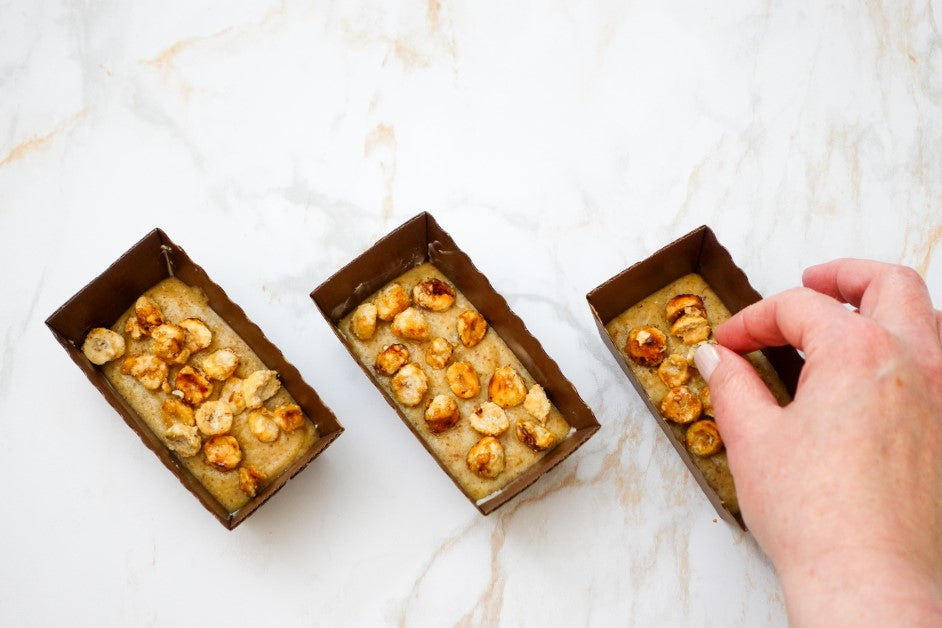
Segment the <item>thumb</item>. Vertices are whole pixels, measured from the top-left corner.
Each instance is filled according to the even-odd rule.
[[[738,354],[720,345],[706,344],[697,349],[694,357],[698,369],[708,384],[717,425],[731,458],[738,458],[738,452],[750,448],[749,442],[757,442],[766,426],[774,423],[764,419],[781,410],[775,398],[749,362]]]

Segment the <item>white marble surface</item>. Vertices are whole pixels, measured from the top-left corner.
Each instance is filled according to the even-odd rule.
[[[0,522],[0,617],[1,625],[205,625],[222,616],[233,625],[784,625],[783,598],[773,570],[751,538],[719,522],[597,336],[583,296],[589,289],[691,228],[709,223],[763,294],[794,286],[806,264],[851,254],[913,265],[927,278],[937,306],[942,302],[942,2],[877,2],[471,3],[131,2],[78,3],[22,0],[0,2],[0,474],[4,485]],[[74,367],[43,324],[44,318],[153,226],[163,226],[284,350],[348,428],[338,442],[241,527],[229,534],[181,487]],[[480,516],[435,465],[347,355],[308,299],[310,290],[386,232],[422,209],[431,211],[501,291],[596,412],[603,428],[585,447],[513,502],[488,518]]]

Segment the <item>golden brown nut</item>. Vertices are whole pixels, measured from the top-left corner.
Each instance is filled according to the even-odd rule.
[[[481,386],[479,378],[472,365],[468,362],[461,362],[453,363],[446,371],[446,377],[453,393],[460,398],[467,399],[475,397],[481,391]]]
[[[680,294],[672,298],[666,305],[666,318],[671,324],[684,314],[696,314],[704,318],[708,316],[703,301],[698,295],[690,294]]]
[[[254,465],[247,465],[239,468],[240,489],[250,498],[255,497],[260,484],[266,480],[267,476],[256,468]]]
[[[162,313],[155,303],[147,297],[142,296],[135,303],[134,310],[134,314],[127,319],[125,326],[125,330],[133,339],[138,340],[144,336],[150,334],[152,329],[164,323],[165,319]]]
[[[350,328],[352,333],[360,340],[367,340],[373,337],[377,326],[377,307],[372,303],[366,302],[359,305],[355,310],[350,321]]]
[[[489,479],[496,478],[504,470],[505,462],[504,448],[498,439],[492,436],[485,436],[476,443],[468,452],[466,460],[467,465],[470,470],[480,476]]]
[[[287,404],[276,407],[273,412],[275,423],[286,432],[291,432],[301,427],[304,423],[304,416],[300,407],[295,404]]]
[[[711,328],[706,318],[696,314],[685,314],[678,318],[671,326],[671,334],[680,337],[685,345],[691,345],[705,341],[710,337],[711,332]]]
[[[185,347],[186,331],[181,327],[170,323],[166,323],[155,327],[150,331],[153,342],[152,349],[155,355],[171,364],[184,364],[190,357],[190,350]]]
[[[142,354],[140,355],[131,355],[124,359],[120,370],[123,374],[133,376],[146,388],[150,390],[156,390],[165,382],[169,372],[169,370],[165,362],[159,358],[150,354]]]
[[[453,352],[453,347],[444,337],[436,337],[431,342],[426,350],[425,358],[428,365],[435,369],[440,369],[445,367],[451,359]]]
[[[681,424],[686,424],[695,421],[700,418],[702,411],[702,405],[698,397],[685,386],[682,386],[671,389],[662,400],[660,407],[662,415],[666,418],[674,422]]]
[[[165,431],[165,440],[168,448],[184,457],[190,457],[196,455],[200,450],[202,444],[196,427],[182,423],[174,423]]]
[[[707,456],[712,455],[720,451],[723,446],[723,442],[715,422],[709,419],[705,419],[693,423],[687,430],[685,437],[686,446],[689,451],[699,456]]]
[[[148,334],[135,316],[133,314],[125,320],[124,330],[132,339],[139,340]]]
[[[438,395],[427,402],[424,417],[427,425],[430,431],[435,434],[441,433],[457,424],[460,419],[460,412],[456,401],[453,397],[446,395]]]
[[[469,423],[472,428],[483,434],[493,436],[498,436],[504,433],[509,427],[510,423],[506,413],[501,407],[492,402],[484,402],[476,408],[469,416]]]
[[[543,451],[552,445],[555,441],[555,435],[541,424],[534,421],[523,419],[525,420],[517,420],[515,426],[515,432],[519,441],[534,451],[537,452]]]
[[[427,340],[429,336],[429,328],[424,314],[419,310],[415,308],[409,307],[395,316],[391,326],[391,330],[396,336],[401,338],[422,341]]]
[[[225,380],[232,376],[240,364],[240,359],[236,353],[230,349],[226,348],[216,351],[206,356],[202,362],[202,369],[205,375],[211,379],[216,380]]]
[[[545,424],[546,420],[551,408],[551,405],[543,387],[538,384],[534,384],[530,389],[524,402],[524,407],[531,416],[536,419],[542,424]]]
[[[689,364],[685,358],[678,354],[672,354],[663,361],[658,368],[658,375],[663,382],[670,388],[674,388],[686,384],[690,378]]]
[[[191,426],[195,425],[195,419],[193,409],[175,397],[169,397],[161,406],[162,417],[166,427],[170,427],[175,423],[181,423],[185,425]]]
[[[93,364],[101,365],[124,355],[126,346],[124,338],[119,334],[105,328],[94,328],[88,333],[82,346],[83,353]]]
[[[712,403],[711,394],[709,386],[704,386],[700,391],[698,395],[702,405],[704,414],[713,418],[714,414]]]
[[[175,379],[175,389],[179,391],[183,394],[183,399],[189,404],[194,406],[204,402],[211,396],[213,388],[213,384],[198,371],[187,364],[178,373]]]
[[[502,366],[495,370],[488,387],[489,399],[503,408],[515,407],[523,402],[527,394],[527,390],[523,381],[519,374],[511,366]]]
[[[455,291],[451,285],[436,278],[429,278],[416,285],[413,289],[412,295],[415,303],[421,307],[427,310],[438,312],[446,311],[454,304],[456,296]]]
[[[374,369],[379,373],[388,376],[394,375],[402,366],[408,362],[410,354],[408,348],[399,343],[387,346],[377,355],[374,365]]]
[[[385,321],[391,321],[399,313],[406,309],[410,304],[410,299],[406,290],[399,283],[393,283],[383,289],[375,299],[375,303],[378,319]]]
[[[259,408],[251,411],[248,415],[247,422],[249,429],[252,433],[259,441],[267,443],[275,441],[278,437],[280,433],[280,429],[274,419],[273,413],[265,408]]]
[[[471,310],[466,310],[458,316],[456,325],[458,334],[462,344],[469,348],[476,346],[485,337],[488,327],[487,322],[478,312]]]
[[[233,416],[230,407],[226,402],[220,401],[207,401],[196,410],[195,415],[196,425],[202,433],[208,436],[220,434],[224,434],[230,431],[233,421]]]
[[[686,351],[684,357],[687,362],[689,367],[696,368],[695,357],[696,352],[702,345],[707,344],[716,344],[715,341],[709,341],[699,342],[692,345],[687,345]]]
[[[404,405],[413,407],[419,404],[428,390],[428,378],[417,363],[412,362],[402,367],[393,377],[390,384],[394,396]]]
[[[252,409],[259,407],[268,399],[277,393],[280,387],[280,383],[277,372],[273,370],[257,370],[243,380],[243,396],[246,407]]]
[[[667,337],[663,332],[655,327],[648,326],[630,329],[625,347],[626,353],[637,363],[643,366],[657,366],[664,358],[667,351]]]
[[[224,384],[219,399],[228,403],[233,414],[237,415],[245,410],[245,403],[243,391],[243,380],[236,377],[230,377]]]
[[[185,346],[191,353],[195,353],[210,346],[212,342],[212,332],[202,320],[197,318],[188,318],[180,321],[179,326],[183,328],[186,332],[186,337]]]
[[[242,457],[242,453],[238,442],[236,438],[230,435],[216,435],[209,438],[203,445],[204,458],[207,463],[221,470],[227,471],[235,469],[241,461]]]

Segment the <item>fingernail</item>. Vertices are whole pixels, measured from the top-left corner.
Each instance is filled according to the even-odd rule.
[[[709,382],[710,378],[716,367],[719,363],[720,357],[714,345],[710,344],[703,344],[695,351],[694,360],[698,370],[705,380]]]

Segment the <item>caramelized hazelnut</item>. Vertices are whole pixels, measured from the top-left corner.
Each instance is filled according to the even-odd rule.
[[[660,405],[661,412],[664,417],[674,422],[681,424],[686,424],[695,421],[700,418],[702,411],[702,405],[700,399],[685,386],[682,386],[671,389],[665,396]]]
[[[273,412],[275,422],[280,428],[286,432],[291,432],[301,427],[304,423],[304,416],[300,406],[293,404],[285,404],[275,408]]]
[[[419,310],[415,308],[409,307],[396,315],[391,326],[391,331],[399,338],[422,341],[427,340],[429,336],[429,331],[428,324],[423,313]]]
[[[503,408],[515,407],[523,402],[527,394],[527,390],[520,375],[511,366],[502,366],[495,370],[488,387],[489,399]]]
[[[700,296],[693,294],[680,294],[672,298],[667,304],[665,309],[666,317],[669,323],[672,323],[681,316],[685,314],[696,314],[706,319],[707,314],[704,304]]]
[[[404,288],[398,283],[394,283],[385,287],[378,295],[375,300],[375,305],[378,319],[385,321],[391,321],[398,314],[407,308],[411,302],[408,294]]]
[[[447,283],[435,278],[431,278],[423,281],[415,286],[412,293],[414,302],[421,307],[428,310],[438,312],[446,311],[454,304],[456,296],[455,290]]]
[[[212,383],[199,372],[199,371],[188,365],[182,368],[178,373],[175,379],[175,388],[183,394],[183,399],[189,404],[194,406],[204,402],[210,397],[213,389]]]
[[[441,433],[457,424],[460,419],[460,413],[457,403],[453,397],[446,395],[437,395],[427,403],[424,417],[430,431],[435,434]]]
[[[689,365],[686,359],[678,354],[672,354],[663,361],[658,368],[658,375],[663,382],[670,388],[674,388],[686,384],[690,378],[690,374]]]
[[[408,348],[398,343],[384,347],[382,351],[378,354],[374,363],[374,370],[383,375],[390,376],[394,375],[402,366],[408,362],[410,354]]]
[[[525,420],[518,420],[515,425],[515,432],[519,441],[535,452],[539,452],[543,451],[552,445],[555,441],[555,435],[549,430],[542,425],[534,421],[523,419]]]
[[[362,303],[356,309],[350,321],[350,328],[353,334],[360,340],[367,340],[373,337],[377,326],[377,307],[371,303]]]
[[[430,343],[426,351],[425,358],[428,365],[435,369],[442,369],[450,362],[453,352],[453,347],[444,337],[436,337]]]
[[[723,446],[723,442],[715,422],[707,419],[694,422],[687,430],[685,437],[685,442],[688,450],[698,456],[707,456],[712,455],[720,451]]]
[[[216,435],[209,438],[203,445],[204,458],[207,463],[221,470],[227,471],[235,469],[241,461],[242,457],[242,453],[238,442],[235,437],[228,435]]]
[[[655,327],[648,326],[631,329],[628,334],[628,339],[625,346],[625,350],[629,357],[642,366],[658,366],[664,358],[667,351],[667,337],[663,332]]]
[[[446,377],[453,393],[460,398],[467,399],[475,397],[480,392],[481,388],[480,382],[478,376],[473,367],[469,362],[456,362],[449,367],[446,372]]]
[[[505,468],[505,456],[503,446],[498,439],[492,436],[485,436],[476,443],[469,451],[466,458],[467,465],[470,470],[480,476],[489,479],[496,478]]]
[[[255,497],[260,484],[266,480],[267,476],[256,468],[253,464],[239,468],[240,489],[250,498]]]
[[[164,361],[157,357],[150,354],[143,354],[139,355],[130,355],[123,361],[120,369],[123,374],[133,376],[146,388],[150,390],[155,390],[161,387],[166,380],[169,373],[168,367]]]
[[[476,346],[485,336],[488,328],[487,323],[483,317],[478,312],[471,310],[466,310],[459,315],[457,319],[457,331],[460,339],[463,345],[469,348]]]
[[[428,377],[416,363],[412,362],[402,367],[393,377],[390,384],[393,393],[397,400],[404,405],[411,407],[418,405],[428,390]]]
[[[678,318],[671,326],[671,334],[680,337],[685,345],[691,345],[706,341],[710,336],[711,332],[711,328],[706,318],[697,314],[685,314]]]

